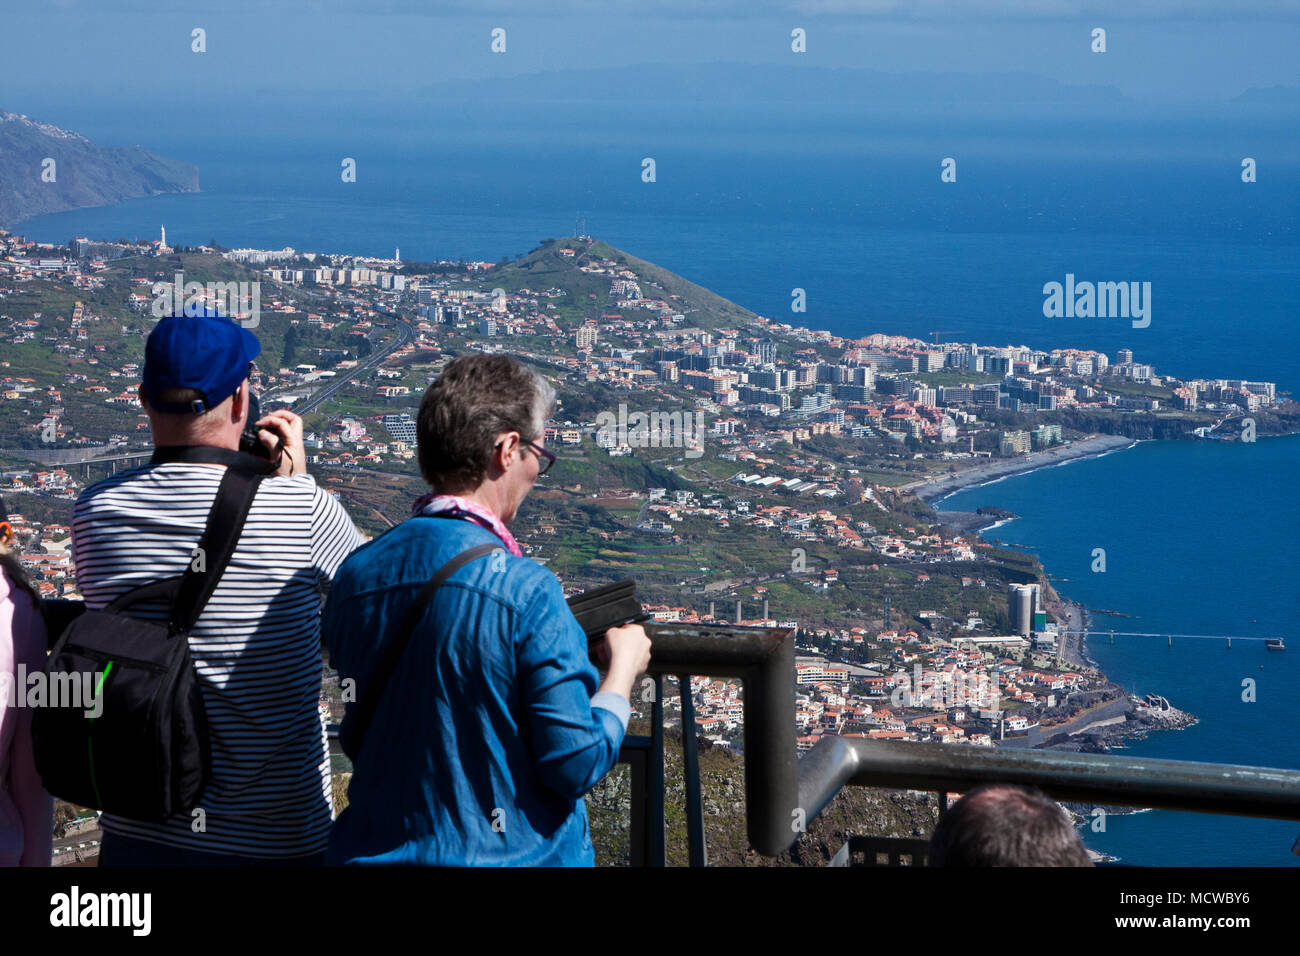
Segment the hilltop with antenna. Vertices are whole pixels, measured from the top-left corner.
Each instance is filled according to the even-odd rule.
[[[641,295],[636,311],[672,316],[679,315],[683,323],[698,328],[740,327],[756,321],[757,314],[660,266],[634,256],[590,236],[580,235],[546,239],[520,259],[501,263],[474,279],[477,285],[499,285],[508,292],[521,288],[539,289],[560,288],[568,294],[556,302],[558,317],[571,330],[612,311],[632,312],[627,302],[610,302],[611,279],[622,277],[637,282]],[[579,218],[577,232],[585,226],[585,220]]]

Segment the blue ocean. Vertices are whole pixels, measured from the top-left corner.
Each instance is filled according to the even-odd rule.
[[[1261,766],[1297,767],[1300,752],[1294,732],[1300,671],[1294,636],[1294,569],[1300,556],[1300,513],[1288,501],[1300,452],[1300,435],[1248,443],[1155,441],[961,491],[939,502],[940,509],[972,510],[986,504],[1006,508],[1020,517],[989,532],[989,537],[1039,553],[1058,591],[1094,610],[1092,630],[1204,637],[1132,637],[1089,637],[1086,652],[1111,679],[1135,694],[1159,693],[1200,719],[1194,726],[1127,743],[1125,754]],[[1086,844],[1130,863],[1146,865],[1298,865],[1300,858],[1290,852],[1300,833],[1296,823],[1153,811],[1105,818],[1105,832],[1083,831]],[[1286,636],[1287,652],[1267,652],[1263,637]],[[1095,550],[1104,549],[1105,572],[1093,572]],[[1096,613],[1097,608],[1129,616]]]
[[[572,235],[581,217],[587,232],[631,254],[651,260],[768,317],[852,336],[881,332],[991,344],[1133,350],[1136,359],[1178,376],[1263,379],[1296,389],[1294,350],[1300,305],[1300,172],[1293,129],[1275,126],[1267,136],[1228,120],[1019,123],[967,121],[870,123],[801,114],[783,123],[716,123],[688,110],[641,124],[603,117],[542,123],[535,117],[347,108],[341,116],[250,106],[239,116],[204,111],[203,129],[236,134],[149,141],[142,131],[157,128],[140,109],[71,106],[41,118],[76,129],[103,145],[142,145],[199,166],[203,192],[41,217],[17,228],[35,239],[155,237],[163,224],[172,243],[390,255],[400,246],[403,259],[494,259],[526,253],[543,238]],[[1299,718],[1300,638],[1292,628],[1300,524],[1291,494],[1300,465],[1300,437],[1243,444],[1159,442],[965,491],[944,507],[1003,506],[1022,516],[992,534],[1036,551],[1068,597],[1128,615],[1117,630],[1286,638],[1291,651],[1268,655],[1256,641],[1127,638],[1088,646],[1101,668],[1133,693],[1161,692],[1201,723],[1131,744],[1133,754],[1289,767],[1300,765],[1293,725]],[[1137,865],[1294,865],[1299,824],[1151,812],[1108,819],[1106,833],[1085,832],[1088,844]],[[1080,280],[1151,282],[1151,324],[1139,330],[1124,318],[1044,318],[1042,286],[1069,274]],[[1258,182],[1241,182],[1241,158],[1258,154]],[[940,183],[940,161],[956,158],[957,182]],[[341,182],[342,158],[357,160],[357,182]],[[1106,549],[1106,573],[1089,572],[1092,550]],[[795,288],[806,290],[807,313],[790,312]],[[655,159],[655,182],[641,180],[646,157]],[[1241,699],[1247,678],[1256,681],[1256,701]]]

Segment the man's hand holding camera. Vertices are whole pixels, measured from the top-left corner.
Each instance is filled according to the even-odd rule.
[[[264,416],[254,423],[259,430],[259,438],[268,450],[272,459],[279,455],[277,474],[281,476],[292,476],[306,473],[306,459],[301,418],[287,409],[279,409]]]

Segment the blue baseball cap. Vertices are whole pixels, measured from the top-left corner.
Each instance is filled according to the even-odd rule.
[[[260,344],[255,335],[235,322],[205,308],[204,314],[195,316],[180,315],[161,319],[147,338],[142,384],[151,407],[159,411],[174,413],[203,413],[220,404],[237,390],[249,373],[249,365],[260,352]],[[174,388],[194,389],[202,393],[205,398],[192,402],[165,402],[161,397],[166,390]]]

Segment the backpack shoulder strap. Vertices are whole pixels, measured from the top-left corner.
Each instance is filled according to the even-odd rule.
[[[423,587],[404,615],[399,626],[385,645],[382,654],[357,704],[357,709],[348,725],[344,746],[345,752],[354,759],[359,753],[370,725],[406,647],[427,606],[443,583],[459,568],[480,557],[500,548],[504,550],[500,544],[489,542],[474,547],[458,554],[443,565]]]
[[[194,626],[215,589],[232,557],[262,477],[235,467],[227,467],[198,546],[203,568],[195,571],[193,560],[186,569],[180,581],[177,595],[172,605],[169,624],[172,634],[185,634]]]
[[[118,596],[104,608],[105,612],[116,613],[139,602],[166,599],[171,603],[170,626],[173,633],[188,632],[194,625],[218,584],[232,557],[262,476],[249,473],[233,465],[227,467],[210,511],[198,546],[203,556],[203,571],[195,571],[192,561],[183,573],[138,586]]]

